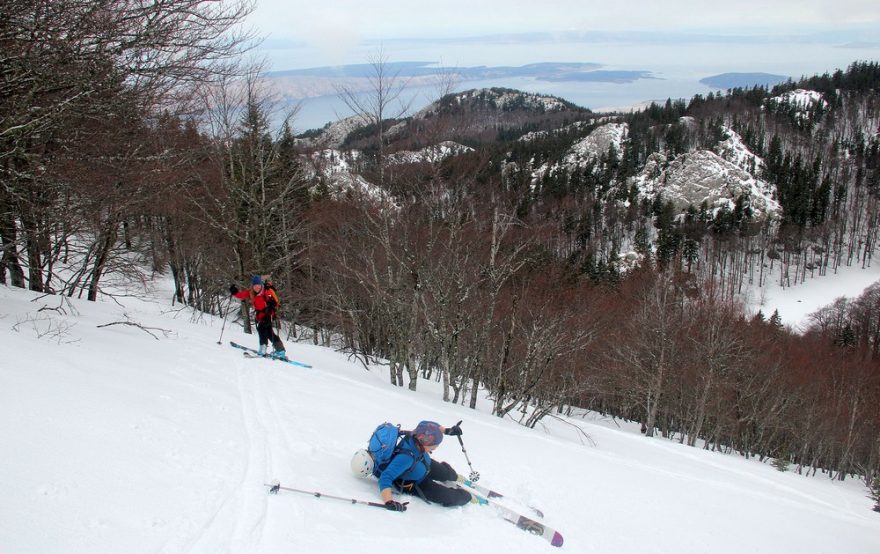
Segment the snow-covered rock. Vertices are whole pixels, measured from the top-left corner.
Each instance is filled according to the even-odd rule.
[[[310,163],[307,170],[309,178],[322,177],[332,196],[340,196],[351,193],[382,203],[390,202],[391,198],[386,191],[369,182],[357,172],[362,158],[362,153],[357,150],[342,151],[334,149],[325,149],[313,153],[309,159]]]
[[[823,99],[822,94],[816,91],[801,89],[797,89],[769,99],[770,103],[786,103],[806,109],[811,108],[817,104],[821,104],[823,106],[827,106],[827,102]]]
[[[569,125],[556,129],[541,131],[534,131],[526,133],[516,140],[520,142],[531,142],[549,137],[567,133],[570,132],[576,132],[587,127],[595,122],[595,120],[591,120],[589,121],[578,121]]]
[[[644,255],[638,253],[634,251],[629,251],[624,253],[619,254],[617,259],[614,263],[619,274],[626,275],[643,266],[644,262]]]
[[[754,177],[735,164],[710,151],[699,150],[681,155],[668,163],[664,155],[657,153],[651,155],[642,171],[634,180],[642,196],[654,199],[659,193],[665,201],[672,201],[678,210],[683,211],[690,205],[697,207],[706,202],[713,216],[723,209],[733,210],[739,197],[744,197],[745,206],[751,208],[753,216],[758,219],[777,216],[782,209],[773,197],[773,189],[771,185]]]
[[[695,117],[689,116],[681,116],[679,119],[679,124],[687,128],[688,130],[693,131],[697,130],[699,128],[699,124]]]
[[[366,122],[365,116],[355,115],[329,123],[325,127],[321,129],[318,135],[314,137],[305,139],[298,139],[298,143],[301,145],[321,148],[334,149],[340,148],[345,141],[349,134],[365,126]]]
[[[772,98],[768,100],[768,105],[777,109],[781,107],[789,106],[793,108],[796,120],[800,122],[810,117],[810,113],[818,108],[821,109],[828,107],[828,103],[823,99],[822,94],[816,91],[801,89],[797,89]]]
[[[759,175],[764,166],[764,160],[752,152],[745,144],[740,136],[730,128],[725,126],[724,131],[725,139],[718,143],[715,148],[715,152],[721,157],[754,175]]]
[[[585,138],[574,144],[566,155],[563,161],[565,165],[573,167],[582,166],[595,160],[609,151],[613,145],[619,154],[622,149],[622,145],[628,134],[628,125],[624,123],[609,123],[596,129]]]
[[[423,148],[417,151],[398,151],[388,156],[388,162],[395,164],[418,163],[424,162],[431,163],[436,163],[444,160],[450,157],[473,151],[475,149],[453,141],[443,141],[441,143]]]

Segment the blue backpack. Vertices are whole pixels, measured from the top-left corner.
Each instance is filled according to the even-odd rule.
[[[374,475],[379,476],[384,470],[390,462],[394,455],[401,452],[413,458],[412,464],[410,470],[414,467],[419,460],[424,460],[424,455],[415,456],[412,452],[400,448],[400,442],[406,438],[412,436],[412,431],[401,431],[400,426],[385,422],[377,427],[371,436],[369,441],[368,450],[372,456],[374,461]]]
[[[386,467],[397,450],[401,438],[407,436],[407,432],[401,432],[400,426],[385,422],[377,427],[369,439],[368,450],[372,456],[374,461],[374,473],[378,473]]]

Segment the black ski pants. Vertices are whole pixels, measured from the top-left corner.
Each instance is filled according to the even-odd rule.
[[[426,477],[420,483],[408,482],[402,483],[399,488],[404,493],[416,495],[431,503],[436,503],[445,507],[460,506],[471,502],[471,495],[467,491],[454,487],[450,487],[440,484],[444,481],[456,481],[457,473],[448,463],[431,460],[430,468]]]
[[[256,325],[259,338],[259,345],[267,345],[271,340],[274,350],[278,351],[285,350],[284,346],[278,335],[274,332],[273,319],[270,317],[265,317],[262,319],[257,321]]]

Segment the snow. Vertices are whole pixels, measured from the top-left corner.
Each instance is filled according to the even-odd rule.
[[[385,190],[371,183],[356,172],[363,152],[356,150],[341,151],[334,149],[324,149],[313,153],[310,157],[309,178],[320,175],[325,179],[332,195],[337,196],[343,196],[349,193],[353,193],[377,203],[391,205],[391,197]]]
[[[829,270],[829,275],[809,277],[802,283],[791,286],[781,287],[777,279],[761,288],[753,287],[746,296],[746,303],[752,314],[761,310],[767,318],[777,309],[783,324],[790,327],[797,332],[803,332],[810,324],[810,314],[844,296],[852,298],[857,297],[868,287],[880,280],[880,264],[862,268],[861,263],[850,266],[839,266],[836,275]]]
[[[531,109],[540,109],[547,112],[562,111],[569,109],[565,102],[557,97],[506,89],[481,88],[463,92],[457,95],[455,99],[458,104],[467,99],[483,99],[490,103],[496,108],[501,110],[520,107]]]
[[[622,151],[622,145],[628,133],[628,123],[608,123],[594,130],[585,138],[575,143],[566,155],[563,161],[566,166],[582,166],[608,153],[609,148],[613,145],[619,156]]]
[[[725,138],[716,145],[715,152],[721,157],[753,175],[760,175],[765,165],[763,159],[752,152],[745,144],[741,137],[735,131],[728,127],[724,126],[723,131]]]
[[[633,178],[633,183],[638,187],[640,195],[652,199],[659,193],[665,201],[672,201],[677,209],[683,211],[690,205],[698,207],[705,202],[714,217],[723,209],[734,211],[738,197],[744,197],[755,218],[774,217],[781,212],[781,208],[775,199],[772,185],[753,176],[737,165],[708,150],[697,150],[680,155],[668,163],[664,155],[656,152],[649,157],[641,173]]]
[[[365,122],[370,120],[369,116],[365,114],[356,114],[327,124],[316,137],[308,139],[298,139],[299,143],[308,146],[315,146],[332,149],[339,149],[345,141],[349,134],[365,126]]]
[[[823,98],[821,93],[816,91],[801,89],[797,89],[772,98],[768,102],[771,104],[781,104],[794,107],[795,111],[795,116],[798,121],[802,121],[810,117],[810,111],[817,107],[825,108],[829,105]]]
[[[557,551],[544,541],[519,530],[480,505],[446,509],[413,499],[404,514],[296,493],[267,496],[264,484],[277,477],[284,485],[350,498],[378,500],[377,482],[355,478],[348,468],[352,452],[364,446],[375,425],[387,420],[412,428],[421,418],[462,425],[468,453],[484,484],[543,510],[546,522],[566,536],[563,551],[582,553],[741,553],[875,553],[880,551],[880,518],[861,483],[777,472],[771,465],[689,447],[661,438],[643,438],[634,424],[610,421],[595,414],[547,420],[534,430],[488,415],[482,407],[476,411],[442,402],[437,383],[420,381],[418,393],[389,385],[385,367],[366,368],[341,353],[307,343],[287,342],[290,355],[315,367],[304,369],[273,361],[246,358],[217,340],[257,343],[233,323],[170,306],[171,288],[165,279],[150,284],[151,291],[91,303],[0,287],[0,435],[3,439],[0,475],[0,550],[12,553],[218,553],[482,552],[528,553]],[[467,473],[468,467],[457,441],[447,439],[434,456]],[[98,326],[127,319],[152,329],[152,335],[134,326]]]
[[[801,89],[797,89],[772,98],[769,102],[786,103],[796,106],[802,109],[808,109],[817,104],[821,104],[824,108],[828,103],[822,98],[822,94],[816,91]]]
[[[438,144],[426,147],[416,151],[399,151],[389,155],[388,158],[389,163],[397,164],[416,163],[426,162],[431,163],[436,163],[444,160],[450,157],[474,151],[474,149],[453,141],[443,141]]]
[[[571,124],[556,129],[540,131],[532,131],[525,134],[518,138],[517,141],[522,142],[531,142],[562,134],[569,132],[577,132],[593,124],[597,119],[592,119],[587,121],[577,121]]]

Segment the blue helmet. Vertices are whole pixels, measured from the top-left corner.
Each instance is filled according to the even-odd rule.
[[[428,446],[439,445],[443,439],[443,433],[439,424],[432,421],[421,421],[413,431],[413,436],[424,446]]]

